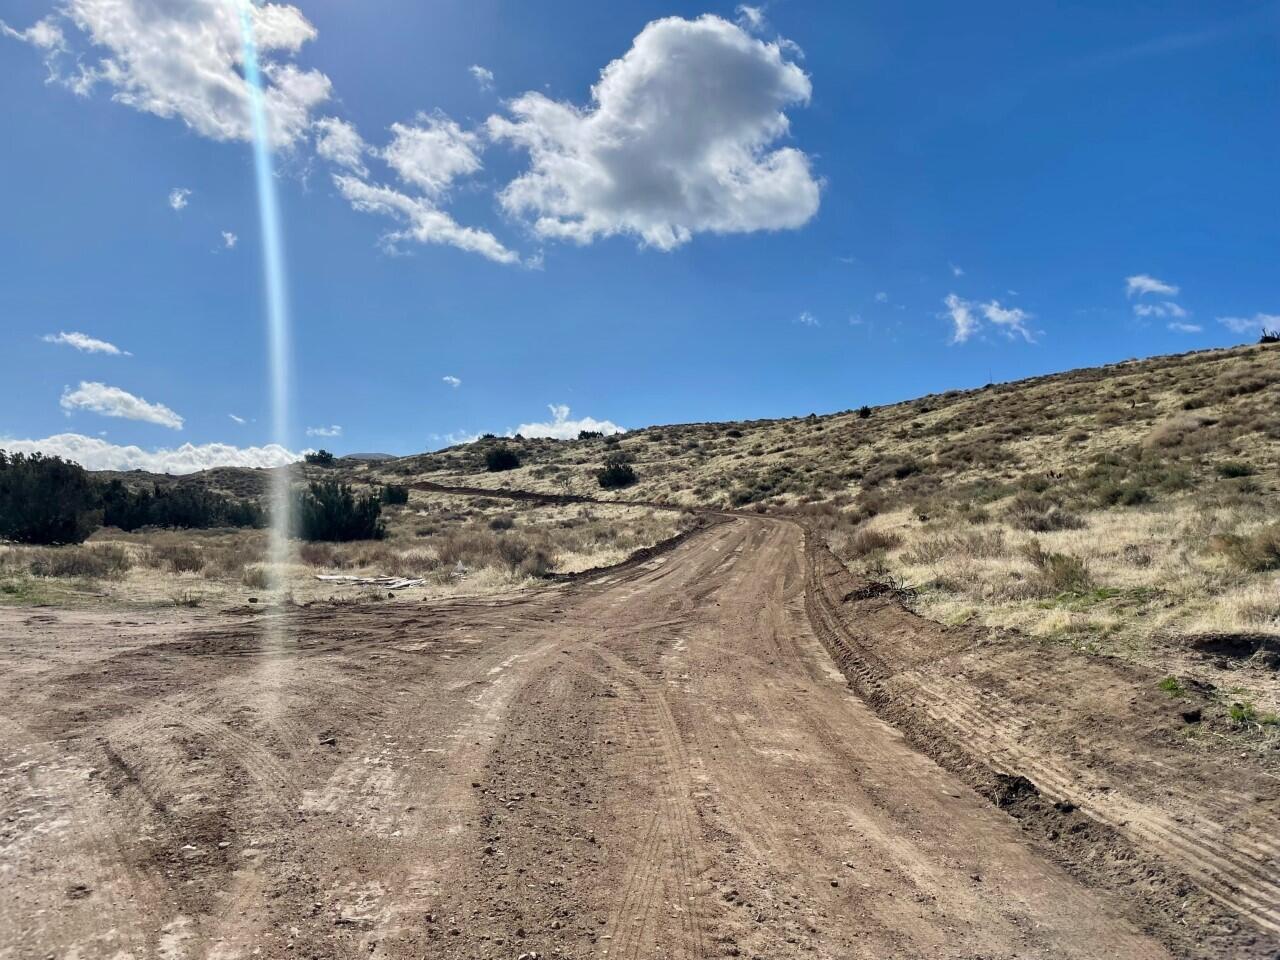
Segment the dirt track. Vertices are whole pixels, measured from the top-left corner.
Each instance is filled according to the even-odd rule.
[[[805,610],[805,560],[800,529],[783,521],[737,519],[700,532],[664,555],[619,573],[501,602],[420,606],[313,606],[288,614],[285,640],[271,640],[270,615],[128,622],[118,614],[0,611],[0,708],[5,728],[0,766],[0,958],[89,957],[721,957],[1168,957],[1123,915],[1123,899],[1084,885],[1041,854],[1016,821],[914,748],[854,695],[815,634]]]

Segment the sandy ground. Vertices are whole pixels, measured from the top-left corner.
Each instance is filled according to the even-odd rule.
[[[803,536],[791,523],[740,519],[716,525],[633,569],[508,599],[375,606],[313,605],[284,614],[228,615],[194,611],[128,616],[98,611],[0,610],[0,958],[487,957],[1156,958],[1170,955],[1116,895],[1069,874],[1011,817],[919,749],[854,694],[809,623]]]

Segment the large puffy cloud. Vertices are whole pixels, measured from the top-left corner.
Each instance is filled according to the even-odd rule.
[[[674,17],[648,23],[625,55],[604,68],[587,107],[556,101],[531,91],[508,103],[509,116],[491,116],[487,124],[490,135],[528,150],[532,166],[500,192],[500,201],[510,213],[529,217],[538,235],[583,243],[622,232],[638,236],[646,244],[668,251],[686,242],[697,232],[733,233],[801,227],[815,214],[820,190],[805,153],[791,147],[772,148],[790,129],[784,108],[809,101],[812,86],[804,71],[784,58],[781,45],[760,41],[727,20],[709,15],[692,21]]]
[[[149,402],[120,388],[97,382],[81,382],[75,390],[67,388],[61,397],[60,404],[65,411],[85,410],[106,416],[148,422],[174,429],[181,429],[184,421],[182,417],[163,404]]]
[[[73,433],[65,433],[37,440],[0,438],[0,449],[13,453],[40,453],[59,456],[78,463],[90,470],[143,470],[155,473],[187,474],[215,467],[278,467],[297,461],[302,456],[274,443],[259,447],[237,447],[223,443],[185,444],[178,447],[149,450],[130,445],[116,445],[105,440]]]
[[[198,134],[217,140],[249,140],[251,136],[247,85],[243,75],[242,9],[247,9],[252,20],[264,83],[264,101],[272,142],[278,147],[290,147],[309,130],[312,111],[330,96],[330,81],[321,71],[301,69],[289,60],[317,32],[295,5],[270,3],[261,6],[241,0],[68,0],[58,13],[23,31],[6,28],[5,33],[24,39],[46,52],[54,77],[83,95],[102,85],[115,101],[161,117],[179,119]]]
[[[533,438],[575,439],[581,430],[596,431],[606,434],[623,433],[625,429],[610,421],[585,417],[578,419],[570,419],[570,406],[562,404],[548,404],[552,417],[551,421],[523,423],[513,432],[524,437]]]

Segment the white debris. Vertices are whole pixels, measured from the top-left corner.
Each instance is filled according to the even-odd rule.
[[[316,575],[315,578],[320,581],[379,586],[391,590],[396,590],[424,585],[427,580],[418,578],[406,578],[387,576],[322,575]]]

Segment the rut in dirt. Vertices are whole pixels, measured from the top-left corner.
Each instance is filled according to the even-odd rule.
[[[6,895],[0,907],[0,956],[159,957],[720,957],[1157,957],[1202,955],[1144,922],[1124,899],[1074,876],[1011,818],[889,726],[852,691],[809,621],[803,536],[792,523],[740,517],[702,530],[643,562],[507,600],[376,606],[315,605],[290,612],[288,647],[264,648],[261,616],[126,624],[109,614],[78,613],[27,623],[22,612],[2,613],[6,738],[2,768]]]

